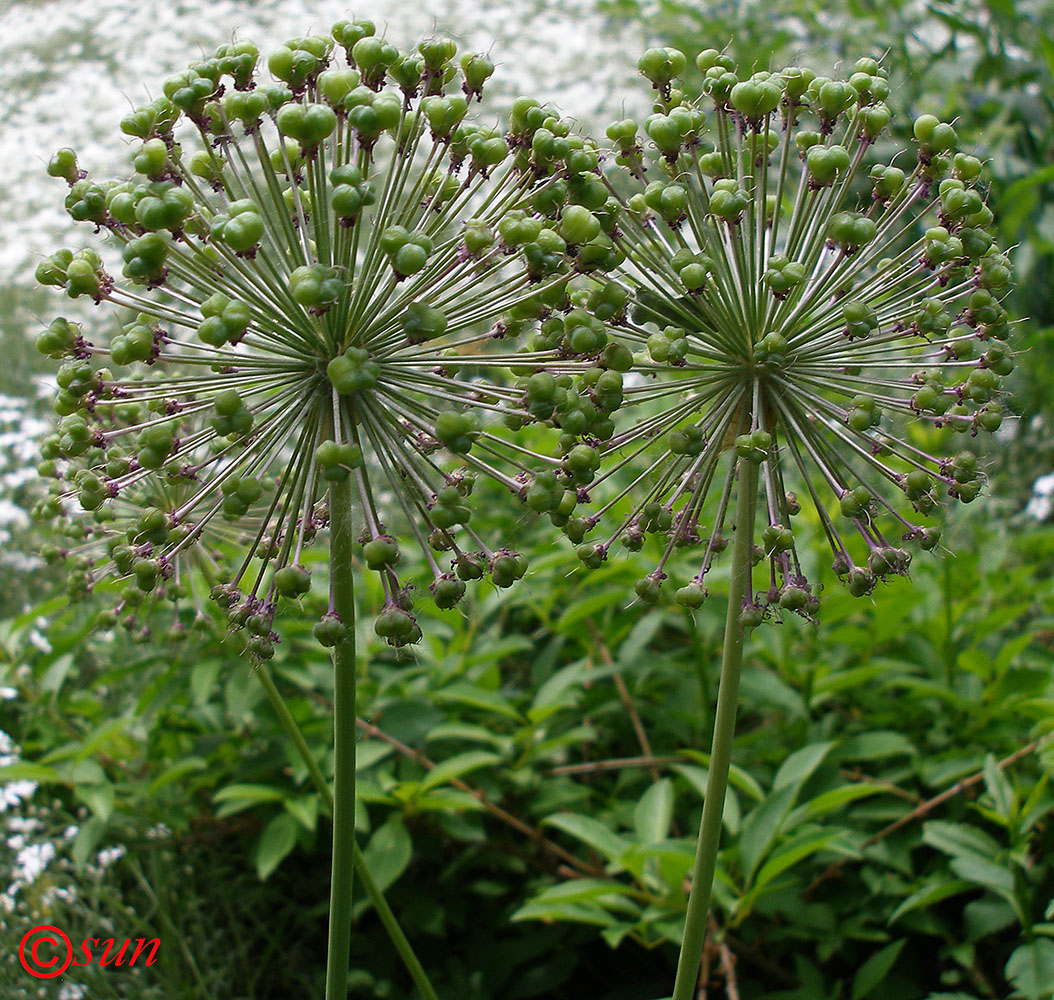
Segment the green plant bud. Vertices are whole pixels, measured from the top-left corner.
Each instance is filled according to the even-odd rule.
[[[641,74],[651,82],[657,88],[666,88],[674,78],[679,76],[685,70],[686,62],[685,55],[675,48],[649,48],[641,57],[638,63],[638,68]]]
[[[660,581],[651,576],[637,580],[634,584],[634,590],[639,600],[644,604],[649,605],[653,605],[658,603],[660,597],[661,587]]]
[[[377,385],[380,374],[380,365],[370,358],[368,351],[358,348],[348,348],[345,353],[331,360],[327,367],[327,377],[339,394],[348,395],[360,390],[372,388]]]
[[[297,598],[309,592],[311,584],[309,570],[299,565],[288,565],[275,572],[273,582],[275,589],[280,596],[286,597]]]
[[[730,91],[730,102],[734,109],[751,121],[759,121],[777,108],[782,95],[780,88],[773,80],[759,81],[752,80],[738,83]]]
[[[595,215],[583,206],[575,205],[568,205],[562,210],[560,224],[560,234],[570,245],[579,245],[590,242],[602,233],[600,223]]]
[[[81,176],[74,150],[67,148],[62,148],[54,153],[47,166],[47,172],[49,176],[61,178],[65,180],[72,186]]]
[[[323,647],[332,648],[340,644],[346,636],[348,631],[347,627],[336,613],[330,611],[320,619],[313,627],[313,634],[316,639]]]
[[[401,554],[397,542],[391,536],[383,535],[375,538],[366,543],[363,548],[363,553],[367,566],[371,569],[379,571],[392,568],[400,562]]]
[[[809,172],[812,184],[817,187],[824,187],[832,184],[840,171],[846,170],[851,162],[848,152],[841,145],[833,145],[829,147],[814,145],[807,150],[806,157],[806,165]]]

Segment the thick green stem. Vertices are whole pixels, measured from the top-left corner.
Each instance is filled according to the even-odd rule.
[[[333,648],[334,682],[334,762],[333,841],[326,988],[325,1000],[347,1000],[351,925],[356,799],[356,665],[354,580],[352,552],[354,542],[352,489],[350,479],[342,483],[332,482],[330,489],[330,567],[333,609],[346,626],[345,637]]]
[[[411,945],[373,877],[357,844],[353,842],[354,866],[366,893],[412,979],[425,1000],[438,1000],[437,995]],[[262,663],[256,672],[285,731],[293,743],[309,771],[313,783],[323,799],[332,810],[333,794],[303,735],[269,673]]]
[[[739,480],[735,532],[732,553],[729,600],[710,763],[684,931],[672,1000],[691,1000],[695,996],[719,846],[723,812],[737,712],[738,694],[745,636],[740,616],[744,599],[750,595],[754,520],[758,483],[758,466],[745,459],[739,459]]]

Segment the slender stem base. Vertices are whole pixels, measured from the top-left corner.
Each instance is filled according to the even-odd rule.
[[[739,685],[745,636],[740,618],[743,602],[751,593],[754,521],[758,484],[758,466],[740,458],[738,469],[738,490],[736,520],[732,554],[729,600],[709,771],[693,871],[684,932],[671,1000],[691,1000],[695,996],[718,852],[737,710]]]
[[[332,483],[330,489],[330,568],[333,608],[347,628],[345,636],[333,649],[334,678],[334,750],[333,841],[326,988],[325,1000],[347,1000],[352,908],[353,869],[355,848],[356,776],[356,663],[354,578],[351,553],[354,545],[352,490],[349,480],[342,483]]]
[[[355,870],[391,941],[418,989],[425,1000],[438,1000],[437,995],[412,947],[369,869],[364,856],[357,844],[353,842]],[[299,753],[319,794],[332,810],[333,795],[320,768],[294,718],[264,664],[260,664],[256,671],[280,723]]]

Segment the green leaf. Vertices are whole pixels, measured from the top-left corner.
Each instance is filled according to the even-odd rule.
[[[824,793],[808,801],[805,806],[805,814],[810,817],[818,817],[834,811],[849,803],[878,794],[884,793],[888,790],[877,785],[861,783],[842,786]]]
[[[99,817],[94,816],[81,825],[75,837],[71,850],[71,858],[78,869],[82,869],[90,856],[94,853],[107,828],[107,822]]]
[[[493,765],[500,762],[502,758],[498,755],[487,751],[465,751],[440,763],[427,774],[420,784],[419,793],[423,793],[451,781],[480,768]]]
[[[642,796],[634,810],[634,828],[640,840],[647,844],[656,843],[664,839],[669,831],[674,809],[674,789],[671,781],[665,778],[652,784]]]
[[[1013,953],[1005,966],[1005,975],[1015,988],[1014,997],[1021,997],[1027,1000],[1041,1000],[1054,996],[1054,942],[1046,938],[1041,938],[1020,946]]]
[[[877,760],[899,755],[916,755],[918,751],[912,743],[901,733],[894,731],[871,731],[857,734],[842,740],[837,749],[836,754],[839,760]]]
[[[553,904],[532,900],[518,909],[511,917],[512,921],[531,920],[539,920],[547,922],[566,921],[602,927],[610,927],[620,922],[615,916],[597,905],[580,903],[559,903]]]
[[[497,692],[488,690],[463,681],[458,681],[435,692],[434,699],[438,703],[454,702],[522,722],[523,718],[519,712],[507,699]]]
[[[199,757],[187,757],[166,769],[153,780],[148,787],[149,794],[154,795],[164,786],[180,779],[191,773],[207,769],[208,765],[204,759]]]
[[[363,852],[368,867],[382,892],[392,885],[403,873],[409,865],[412,857],[412,840],[399,813],[392,813],[384,823],[372,835]]]
[[[313,832],[316,828],[317,824],[319,800],[316,794],[308,794],[295,799],[286,798],[283,803],[284,807],[297,822],[306,829]]]
[[[589,596],[573,602],[566,608],[556,623],[556,628],[560,630],[568,629],[600,611],[613,606],[618,606],[623,600],[625,596],[624,587],[621,583],[614,587],[607,587],[598,591],[589,590]]]
[[[261,804],[282,802],[286,795],[284,791],[270,786],[246,783],[230,785],[218,790],[213,797],[214,803],[223,803],[216,816],[222,818]]]
[[[943,899],[969,891],[975,891],[976,887],[972,882],[961,880],[951,880],[924,886],[901,902],[890,917],[887,924],[891,924],[907,913],[920,908],[939,902]]]
[[[365,770],[372,766],[382,759],[394,753],[394,748],[389,744],[379,740],[364,740],[356,746],[356,771]]]
[[[1007,868],[973,855],[964,855],[952,859],[950,866],[953,872],[961,878],[990,889],[1010,899],[1013,897],[1014,883],[1013,873]]]
[[[998,768],[995,756],[990,753],[986,755],[984,766],[984,778],[986,787],[994,802],[997,813],[1006,820],[1010,819],[1012,812],[1016,811],[1016,803],[1014,793],[1008,781],[1002,771]]]
[[[774,792],[790,787],[797,791],[816,770],[835,745],[833,740],[806,746],[790,754],[779,768],[774,778],[772,788]]]
[[[580,878],[558,883],[545,889],[534,898],[533,903],[560,903],[598,901],[608,897],[633,895],[634,890],[629,886],[611,880],[591,878]]]
[[[595,850],[613,864],[617,864],[618,860],[627,849],[632,846],[632,842],[616,834],[613,830],[594,818],[579,814],[566,812],[556,814],[546,818],[543,823],[561,830]]]
[[[267,879],[295,846],[297,823],[287,812],[274,817],[262,831],[255,848],[254,857],[259,878],[263,881]]]
[[[901,939],[888,945],[865,961],[854,977],[849,1000],[861,1000],[872,992],[885,978],[895,963],[907,939]]]
[[[827,832],[812,831],[798,836],[780,846],[765,863],[758,872],[754,882],[756,888],[762,887],[783,872],[805,858],[823,849],[841,836],[841,831]]]
[[[787,786],[772,794],[743,819],[740,841],[740,868],[745,878],[749,880],[760,863],[773,845],[797,795],[797,787]]]
[[[68,653],[57,657],[45,672],[41,680],[41,688],[52,694],[57,694],[63,685],[73,665],[73,655]]]
[[[0,768],[0,784],[17,781],[32,781],[42,784],[65,784],[67,779],[61,776],[58,771],[48,766],[27,761],[17,761]]]
[[[999,855],[1000,847],[997,842],[986,833],[977,828],[938,820],[926,822],[923,826],[923,842],[953,857],[971,856],[989,860]]]

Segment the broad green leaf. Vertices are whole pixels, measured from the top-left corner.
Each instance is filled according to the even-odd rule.
[[[840,831],[813,831],[800,835],[781,845],[760,868],[754,880],[754,887],[761,888],[784,871],[806,858],[825,848],[842,835]]]
[[[222,818],[261,804],[281,802],[287,795],[283,790],[269,786],[248,783],[230,785],[218,790],[213,797],[214,803],[223,803],[217,811],[217,817]]]
[[[0,784],[17,781],[32,781],[42,784],[66,783],[66,779],[60,775],[58,771],[46,765],[25,761],[18,761],[0,767]]]
[[[1006,777],[998,767],[995,756],[990,753],[986,755],[984,766],[984,778],[986,787],[993,800],[997,813],[1006,820],[1010,819],[1012,812],[1016,811],[1016,803],[1013,791]]]
[[[738,797],[730,779],[725,799],[722,818],[723,826],[733,835],[737,833],[741,827],[742,815]],[[686,779],[698,793],[701,799],[705,799],[708,772],[706,768],[689,765],[673,765],[672,769]]]
[[[856,734],[841,741],[835,753],[839,760],[877,760],[899,755],[916,755],[918,751],[912,743],[901,733],[894,731],[884,731],[881,730]]]
[[[93,816],[81,825],[76,834],[71,850],[71,858],[79,870],[84,867],[89,858],[95,851],[107,828],[107,822],[97,816]]]
[[[612,587],[607,587],[598,591],[590,589],[587,596],[573,602],[565,609],[556,623],[556,629],[565,630],[577,625],[587,618],[611,606],[616,606],[624,600],[625,592],[622,583]]]
[[[386,821],[372,835],[363,852],[368,867],[379,887],[383,891],[389,887],[401,876],[408,866],[412,857],[412,840],[399,813],[392,813]]]
[[[161,788],[170,783],[181,779],[192,773],[207,769],[208,765],[204,759],[199,757],[187,757],[166,769],[151,782],[148,789],[151,795],[156,794]]]
[[[765,798],[765,791],[753,776],[741,767],[731,763],[729,770],[729,785],[738,788],[758,803]],[[703,785],[700,789],[700,794],[704,794],[706,776],[710,760],[710,753],[691,749],[682,749],[678,751],[678,756],[697,761],[703,765]],[[674,765],[674,770],[680,770],[683,765]]]
[[[453,788],[444,788],[421,795],[415,794],[412,798],[412,810],[419,812],[447,812],[482,811],[484,807],[479,800],[469,793]]]
[[[356,751],[356,771],[366,770],[382,759],[394,753],[394,748],[389,744],[379,740],[367,740],[357,744]]]
[[[47,668],[41,680],[41,688],[52,694],[57,694],[63,685],[73,665],[73,655],[68,653],[60,656]]]
[[[613,830],[594,818],[579,814],[567,812],[556,814],[546,818],[544,824],[559,829],[597,851],[611,863],[616,864],[621,856],[633,844],[629,840],[616,834]]]
[[[921,888],[901,902],[890,917],[887,923],[891,924],[907,913],[939,902],[946,898],[969,891],[975,891],[976,887],[973,883],[962,880],[950,880],[929,885]]]
[[[865,961],[854,977],[850,994],[850,1000],[860,1000],[869,995],[880,985],[894,965],[907,939],[901,939],[888,945]]]
[[[453,702],[522,722],[522,717],[517,709],[507,699],[497,692],[485,689],[464,681],[458,681],[435,692],[433,698],[438,703]]]
[[[115,793],[114,786],[108,782],[100,784],[79,785],[76,789],[76,797],[87,806],[93,816],[105,821],[109,819],[113,812],[115,800]]]
[[[1046,938],[1040,938],[1020,946],[1012,954],[1005,967],[1005,975],[1015,988],[1014,997],[1026,998],[1026,1000],[1041,1000],[1054,996],[1054,942]]]
[[[296,821],[286,812],[272,818],[262,832],[257,842],[254,855],[258,875],[261,880],[266,880],[296,845]]]
[[[510,735],[495,733],[484,726],[466,722],[452,720],[434,727],[427,733],[426,740],[430,743],[442,740],[461,741],[472,743],[485,743],[500,749],[511,746],[512,742]]]
[[[998,843],[986,833],[975,827],[937,820],[926,822],[923,826],[923,842],[953,857],[971,856],[989,860],[997,856],[1000,850]]]
[[[672,781],[664,778],[652,784],[644,793],[634,809],[634,828],[640,840],[647,844],[656,843],[664,839],[668,834],[673,814],[674,802],[674,790]]]
[[[806,815],[813,818],[821,816],[837,810],[846,804],[886,792],[883,787],[871,784],[862,783],[848,785],[833,789],[818,796],[808,801],[804,807]]]
[[[221,664],[219,660],[213,659],[206,659],[195,664],[190,673],[190,686],[192,701],[195,706],[203,705],[208,701],[213,688],[219,675]]]
[[[602,927],[611,927],[619,922],[615,916],[597,905],[582,903],[549,903],[533,900],[528,902],[512,914],[511,921],[540,920],[547,922],[566,921]]]
[[[694,860],[694,849],[682,841],[662,841],[654,844],[635,844],[620,857],[621,866],[630,872],[639,880],[654,884],[657,879],[665,891],[675,890],[679,891],[688,875]]]
[[[748,880],[752,877],[757,867],[772,847],[796,797],[797,787],[786,786],[772,794],[744,818],[740,837],[740,867],[743,875]]]
[[[440,763],[425,776],[420,785],[420,792],[423,793],[467,774],[480,768],[493,765],[502,761],[500,755],[485,751],[475,750],[459,754]]]
[[[319,801],[318,796],[313,793],[295,798],[288,798],[283,801],[284,808],[294,817],[301,826],[310,831],[315,831],[317,824]]]
[[[790,787],[796,792],[817,769],[834,746],[834,741],[827,741],[806,746],[790,754],[779,768],[774,778],[772,788],[773,792]]]
[[[963,855],[953,858],[950,864],[952,871],[961,878],[969,880],[1007,897],[1012,897],[1014,886],[1013,873],[1007,868],[974,855]]]
[[[812,689],[813,695],[810,701],[810,706],[815,707],[827,700],[834,694],[844,690],[864,688],[878,677],[888,676],[888,669],[883,664],[870,664],[863,666],[830,672],[813,680]]]
[[[565,881],[546,888],[534,898],[533,902],[556,903],[596,901],[608,897],[617,895],[628,896],[636,892],[631,887],[611,880],[591,878],[578,878]]]

